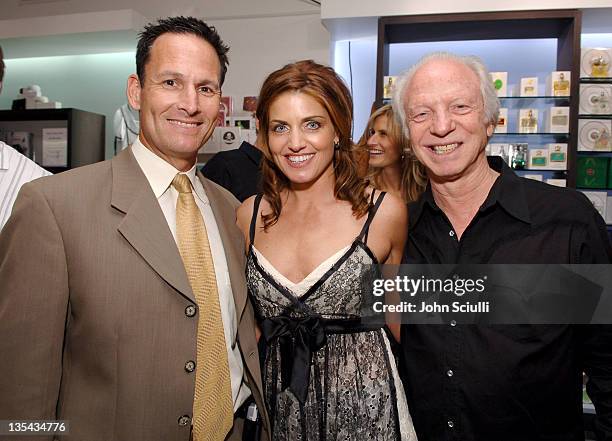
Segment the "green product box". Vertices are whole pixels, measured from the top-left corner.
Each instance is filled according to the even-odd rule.
[[[577,163],[577,175],[576,186],[580,188],[588,188],[605,189],[609,183],[608,176],[609,175],[608,171],[610,158],[606,157],[601,157],[585,156],[583,157],[579,157]]]

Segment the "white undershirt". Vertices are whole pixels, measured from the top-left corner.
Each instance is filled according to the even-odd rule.
[[[237,410],[251,393],[248,387],[244,382],[243,372],[244,368],[239,348],[236,343],[237,331],[236,311],[223,244],[220,236],[215,217],[201,182],[196,175],[196,169],[195,165],[186,173],[192,185],[196,203],[202,214],[210,245],[216,275],[220,306],[228,355],[234,410]],[[170,164],[147,148],[137,139],[132,146],[132,153],[145,175],[158,201],[176,243],[177,240],[176,227],[176,206],[178,198],[178,191],[170,184],[179,171]]]
[[[11,214],[12,208],[18,193],[22,185],[28,182],[41,177],[52,174],[42,168],[10,146],[0,141],[0,230]]]

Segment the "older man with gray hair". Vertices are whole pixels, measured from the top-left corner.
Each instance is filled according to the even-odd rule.
[[[485,148],[494,131],[499,113],[499,103],[486,68],[478,58],[457,56],[449,53],[435,53],[427,56],[400,77],[396,85],[393,106],[410,138],[412,152],[426,168],[430,184],[420,199],[410,206],[409,236],[403,263],[501,263],[505,264],[572,263],[612,263],[612,251],[603,220],[584,196],[574,190],[555,187],[519,177],[499,158],[486,158]],[[401,354],[404,366],[403,378],[419,441],[459,440],[463,441],[584,440],[582,417],[582,372],[589,376],[587,390],[597,408],[595,431],[599,440],[612,440],[612,333],[609,326],[535,325],[462,325],[453,320],[445,325],[401,325]]]

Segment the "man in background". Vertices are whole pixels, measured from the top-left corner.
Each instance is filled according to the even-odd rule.
[[[20,153],[0,140],[0,231],[10,215],[14,202],[22,185],[40,177],[50,175],[50,173],[25,156]],[[5,71],[5,66],[2,49],[0,46],[0,93],[2,92],[2,88]]]
[[[257,127],[257,135],[256,144],[253,145],[246,141],[243,141],[238,149],[220,152],[216,154],[208,161],[202,169],[202,172],[205,177],[215,182],[228,190],[241,202],[251,196],[261,192],[260,184],[261,178],[260,164],[263,156],[261,151],[262,141],[263,138]]]

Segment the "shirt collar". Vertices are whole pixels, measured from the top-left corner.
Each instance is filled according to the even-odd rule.
[[[479,211],[484,212],[497,203],[509,214],[517,219],[527,223],[531,223],[528,204],[525,195],[524,180],[518,176],[505,162],[501,157],[493,156],[487,157],[490,168],[500,173]],[[410,205],[411,210],[410,212],[409,227],[412,229],[417,223],[426,207],[428,207],[435,212],[439,212],[442,210],[437,206],[429,182],[426,189],[419,199]]]
[[[485,211],[497,203],[507,212],[513,217],[526,223],[531,223],[529,208],[525,192],[525,179],[518,176],[505,162],[501,157],[495,156],[487,157],[490,168],[500,173],[500,174],[479,211]]]
[[[135,158],[146,177],[157,199],[159,199],[168,189],[177,173],[183,173],[154,153],[149,149],[143,145],[138,137],[132,145],[132,152]],[[184,173],[188,176],[195,193],[202,202],[208,203],[203,187],[196,175],[196,164],[190,170]]]
[[[240,146],[239,149],[245,153],[255,164],[259,165],[260,162],[263,155],[259,149],[253,145],[245,141],[243,141]]]

